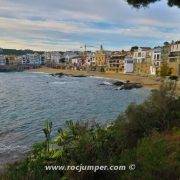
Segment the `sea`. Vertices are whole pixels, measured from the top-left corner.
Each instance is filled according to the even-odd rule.
[[[30,151],[33,144],[45,140],[44,135],[42,130],[44,122],[47,120],[52,121],[53,125],[52,138],[56,135],[58,128],[65,128],[65,122],[69,120],[85,122],[86,121],[94,121],[103,125],[111,122],[118,117],[120,113],[124,112],[129,104],[134,103],[138,104],[143,102],[150,94],[150,90],[145,88],[128,90],[117,90],[117,88],[111,84],[112,80],[103,78],[93,77],[69,77],[65,76],[61,77],[52,76],[44,73],[22,72],[13,72],[9,73],[0,73],[0,167],[7,163],[11,163],[16,161],[22,157],[28,152]]]

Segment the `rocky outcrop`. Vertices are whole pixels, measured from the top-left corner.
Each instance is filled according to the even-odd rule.
[[[66,75],[63,73],[55,73],[53,74],[49,74],[52,76],[61,77]]]
[[[61,73],[56,73],[52,74],[49,75],[59,77],[65,76],[72,77],[87,77],[87,75],[80,74],[80,75],[67,74]]]
[[[128,81],[123,82],[125,81],[116,81],[112,82],[111,80],[111,82],[105,81],[100,84],[100,85],[113,86],[117,86],[117,88],[115,89],[120,90],[130,90],[136,88],[141,88],[143,87],[141,83],[139,83],[131,82],[127,80]],[[88,77],[88,76],[83,74],[75,75],[71,74],[57,73],[53,73],[55,74],[50,74],[51,76],[60,77],[66,76],[71,77]]]
[[[71,75],[71,77],[87,77],[87,75]]]
[[[136,83],[128,81],[122,82],[124,81],[116,81],[111,83],[109,82],[104,83],[104,82],[99,85],[110,85],[110,84],[114,86],[117,86],[116,90],[124,90],[122,89],[126,90],[130,90],[136,88],[142,88],[143,87],[141,83]]]
[[[137,89],[138,88],[142,88],[143,87],[142,84],[138,83],[124,83],[121,87],[120,85],[120,90],[124,90],[122,89],[126,90],[130,90],[136,88]]]
[[[124,85],[124,82],[120,81],[117,81],[112,84],[116,86],[120,86]]]
[[[136,88],[137,89],[138,88],[142,88],[143,87],[141,83],[136,83],[128,81],[124,82],[120,81],[116,81],[118,82],[112,83],[116,86],[120,86],[116,89],[119,90],[123,90],[121,89],[130,90]]]

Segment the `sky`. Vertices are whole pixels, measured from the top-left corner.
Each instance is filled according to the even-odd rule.
[[[3,48],[28,49],[37,50],[57,50],[61,51],[70,50],[81,50],[81,47],[85,44],[92,46],[96,49],[102,44],[105,50],[115,50],[128,49],[132,46],[148,46],[153,47],[158,45],[162,45],[164,41],[180,40],[180,10],[176,7],[167,7],[167,0],[161,0],[161,1],[150,5],[146,8],[136,9],[128,5],[125,0],[0,0],[0,47]],[[94,48],[90,47],[87,49],[91,50]]]

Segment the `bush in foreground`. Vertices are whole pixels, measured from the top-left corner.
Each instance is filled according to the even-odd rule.
[[[51,142],[48,137],[48,147],[47,144],[47,140],[41,144],[36,144],[27,159],[15,165],[11,165],[5,177],[8,179],[52,179],[104,179],[178,179],[180,170],[180,151],[179,153],[180,146],[179,142],[180,138],[180,115],[179,111],[180,107],[180,99],[175,96],[172,84],[170,85],[163,85],[160,90],[153,91],[150,97],[143,103],[139,105],[131,104],[123,114],[122,114],[110,125],[106,127],[99,126],[98,124],[88,122],[83,123],[68,121],[65,129],[59,129],[57,136]],[[45,165],[75,165],[82,165],[104,165],[108,166],[115,165],[126,165],[135,164],[137,168],[133,171],[128,170],[124,171],[99,171],[95,172],[91,171],[83,171],[79,172],[75,171],[45,171]]]

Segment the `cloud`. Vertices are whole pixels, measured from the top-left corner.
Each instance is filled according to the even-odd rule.
[[[16,46],[16,49],[32,49],[42,51],[40,50],[51,51],[57,51],[55,50],[63,51],[72,50],[76,50],[80,48],[81,44],[78,43],[80,42],[69,42],[69,41],[49,43],[50,42],[46,43],[46,41],[31,41],[31,43],[28,43],[30,42],[25,40],[14,38],[15,39],[10,38],[12,39],[5,38],[7,39],[2,39],[0,40],[0,44],[4,44],[4,48],[15,48]]]
[[[5,47],[17,48],[46,49],[74,49],[78,49],[80,44],[90,43],[93,44],[104,44],[109,48],[124,48],[134,44],[138,44],[150,46],[155,46],[156,43],[180,39],[180,30],[179,23],[180,16],[179,9],[175,8],[170,8],[166,5],[166,1],[162,1],[158,3],[150,5],[148,9],[142,9],[138,10],[128,6],[126,2],[122,0],[75,0],[51,0],[33,0],[29,1],[23,0],[0,0],[1,5],[0,8],[0,46]]]

